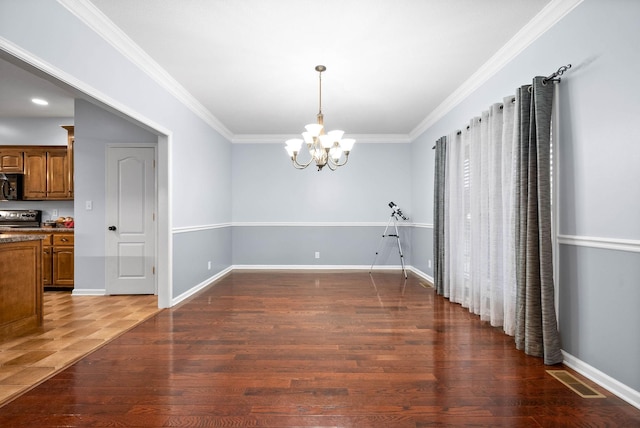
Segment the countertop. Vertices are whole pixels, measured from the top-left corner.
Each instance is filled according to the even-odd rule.
[[[4,234],[0,233],[0,244],[6,243],[17,242],[31,241],[44,239],[46,235],[28,234],[23,235],[11,234]]]
[[[14,234],[22,232],[32,232],[51,233],[55,232],[56,233],[73,233],[75,229],[71,228],[52,228],[38,227],[26,228],[4,227],[0,227],[0,233],[6,232],[10,232]]]

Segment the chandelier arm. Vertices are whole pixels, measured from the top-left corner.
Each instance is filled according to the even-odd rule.
[[[340,163],[341,162],[336,162],[332,160],[329,162],[335,166],[335,168],[332,168],[330,167],[331,170],[336,170],[337,168],[342,166],[346,164],[347,163],[349,158],[347,153],[344,153],[344,162]]]
[[[296,160],[292,158],[292,165],[297,169],[305,169],[306,167],[306,166],[299,164]]]
[[[302,164],[297,161],[297,156],[294,157],[296,158],[292,158],[293,165],[298,169],[304,169],[308,167],[314,160],[314,159],[312,156],[308,163],[302,163]]]

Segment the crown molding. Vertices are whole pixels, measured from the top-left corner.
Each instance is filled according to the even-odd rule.
[[[188,108],[228,140],[233,140],[233,133],[221,122],[177,81],[96,7],[89,0],[56,0],[64,7],[124,56],[137,65],[140,69],[181,102]]]
[[[284,144],[286,140],[294,138],[302,138],[299,134],[295,135],[287,134],[276,135],[272,134],[266,134],[262,135],[258,134],[236,134],[231,141],[235,144],[254,144],[259,143],[280,144]],[[411,141],[408,134],[349,134],[349,137],[356,139],[356,144],[369,143],[410,143]]]
[[[223,136],[233,143],[283,143],[286,139],[295,137],[283,135],[234,134],[168,73],[88,0],[56,0],[63,6],[169,92]],[[505,45],[408,134],[370,135],[353,136],[359,143],[410,143],[433,125],[494,75],[544,33],[584,0],[553,0],[544,8]]]
[[[581,3],[584,0],[553,0],[545,7],[494,55],[435,109],[415,128],[409,134],[411,142],[413,141],[465,99],[518,55],[532,43]]]

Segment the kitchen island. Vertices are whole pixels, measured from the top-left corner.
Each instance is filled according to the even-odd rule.
[[[15,235],[39,235],[43,238],[42,247],[43,256],[42,265],[42,269],[43,285],[46,290],[64,290],[69,291],[74,289],[74,228],[28,227],[24,227],[16,228],[0,226],[0,234]]]
[[[43,288],[42,265],[42,243],[43,235],[0,234],[0,341],[23,334],[36,329],[42,325],[43,317]]]

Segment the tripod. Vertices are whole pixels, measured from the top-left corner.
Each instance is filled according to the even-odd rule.
[[[376,251],[375,256],[370,269],[370,274],[376,261],[381,246],[384,238],[389,237],[395,237],[397,242],[400,258],[402,269],[405,279],[407,279],[407,274],[405,269],[404,260],[398,229],[397,225],[398,215],[399,215],[404,219],[406,219],[401,212],[394,210],[386,226],[383,234],[379,242],[378,247]],[[395,231],[395,233],[388,234],[388,229],[392,224]]]

